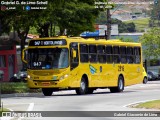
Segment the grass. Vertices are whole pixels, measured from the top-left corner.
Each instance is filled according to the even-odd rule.
[[[123,22],[125,23],[132,23],[133,22],[135,24],[137,32],[140,32],[145,30],[143,29],[148,29],[149,27],[149,18],[141,18],[143,19],[131,20]]]
[[[36,90],[32,89],[32,90],[27,87],[27,83],[21,82],[3,82],[5,83],[1,83],[1,93],[4,94],[20,93],[28,93],[32,92],[30,93],[37,92],[41,92],[41,90],[39,89]]]
[[[155,101],[151,101],[140,104],[135,107],[137,108],[141,108],[152,109],[156,109],[160,110],[160,100],[153,100]]]

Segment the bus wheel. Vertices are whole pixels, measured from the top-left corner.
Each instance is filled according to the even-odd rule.
[[[144,77],[143,82],[143,84],[147,84],[148,80],[147,81],[147,77]]]
[[[119,76],[118,81],[118,86],[116,87],[112,87],[110,88],[110,92],[114,93],[117,92],[122,92],[124,89],[124,80],[122,76]]]
[[[53,89],[51,88],[42,88],[42,93],[43,91],[44,96],[51,96],[53,92]]]
[[[84,77],[82,77],[80,85],[80,86],[81,87],[76,89],[76,93],[79,95],[82,95],[87,93],[88,87],[87,82]]]

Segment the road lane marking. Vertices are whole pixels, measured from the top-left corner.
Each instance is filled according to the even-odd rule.
[[[34,107],[34,103],[30,103],[28,109],[27,107],[27,111],[32,111]],[[18,120],[21,120],[25,117],[19,117]]]
[[[34,106],[34,103],[30,103],[28,108],[27,111],[32,111]]]

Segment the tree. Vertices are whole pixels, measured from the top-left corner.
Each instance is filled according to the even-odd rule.
[[[135,26],[135,24],[133,22],[131,23],[126,24],[128,32],[135,32],[136,31]]]
[[[43,11],[43,15],[42,15],[40,20],[38,20],[36,25],[35,26],[38,32],[40,37],[48,37],[53,35],[51,34],[49,34],[49,28],[51,28],[50,32],[52,32],[52,25],[54,22],[54,26],[56,22],[57,24],[57,17],[55,13],[58,11],[56,10],[62,8],[62,6],[65,1],[66,0],[57,0],[51,1],[53,0],[48,0],[49,4],[48,2],[47,10]]]
[[[111,24],[118,24],[118,29],[120,33],[131,32],[136,32],[136,27],[134,23],[133,22],[131,23],[125,23],[120,20],[113,18],[111,20]],[[100,12],[100,13],[96,20],[96,24],[107,24],[107,17],[105,12]]]
[[[153,28],[146,33],[140,38],[140,41],[144,47],[143,50],[143,52],[146,58],[149,59],[150,59],[152,55],[153,58],[158,58],[160,54],[160,28]]]
[[[132,38],[128,38],[122,37],[118,38],[117,36],[117,39],[119,39],[124,42],[135,42]]]
[[[66,0],[65,2],[64,0],[62,7],[60,8],[55,9],[54,13],[56,17],[56,22],[57,20],[58,25],[60,28],[60,35],[64,35],[65,34],[70,35],[74,35],[74,36],[78,35],[84,31],[92,31],[94,30],[94,26],[95,20],[98,15],[100,10],[96,9],[95,10],[94,0],[75,0]],[[104,0],[100,0],[102,1]]]
[[[116,19],[112,19],[112,24],[118,24],[118,28],[120,33],[130,32],[133,33],[131,32],[136,32],[135,25],[132,21],[132,23],[125,23],[120,20]]]
[[[160,8],[159,10],[160,6],[160,1],[158,0],[154,0],[154,4],[152,5],[151,6],[150,17],[151,21],[150,19],[149,24],[150,27],[154,27],[158,25],[159,27],[160,25]],[[158,22],[157,23],[157,21],[158,21]]]
[[[22,10],[22,6],[20,5],[16,5],[16,10],[10,10],[2,11],[0,16],[1,20],[2,28],[2,33],[9,33],[11,31],[17,31],[18,35],[21,40],[21,52],[24,49],[25,41],[27,37],[27,35],[31,26],[37,26],[37,24],[43,21],[47,18],[48,14],[46,13],[49,11],[45,10]],[[29,0],[32,1],[32,2],[37,0]],[[50,5],[49,3],[48,6]],[[55,1],[54,3],[56,3]],[[8,29],[5,29],[6,28]],[[23,65],[24,67],[24,64]]]

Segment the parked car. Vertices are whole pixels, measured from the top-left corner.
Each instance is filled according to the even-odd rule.
[[[26,69],[24,69],[20,70],[17,74],[14,74],[14,76],[10,78],[10,82],[26,82],[26,80],[25,80],[27,77],[27,73]]]
[[[156,80],[160,79],[160,74],[156,73],[158,72],[152,71],[148,71],[147,73],[149,77],[150,75],[149,80]]]
[[[148,81],[152,79],[152,76],[151,75],[147,73]]]
[[[148,81],[148,77],[146,72],[144,68],[143,69],[143,84],[146,84]]]

